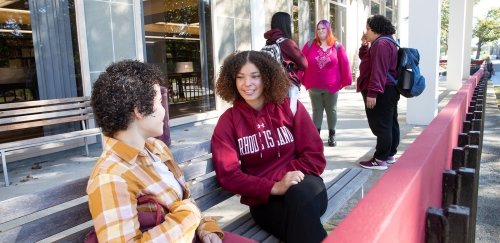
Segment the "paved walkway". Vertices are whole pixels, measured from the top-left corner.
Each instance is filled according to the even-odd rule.
[[[328,147],[326,142],[328,134],[325,115],[321,136],[325,144],[325,153],[328,162],[327,169],[337,169],[349,167],[357,167],[360,160],[370,158],[374,151],[375,139],[368,127],[360,94],[351,88],[341,91],[338,102],[337,147]],[[481,168],[481,173],[487,173],[485,179],[481,178],[478,227],[477,238],[482,242],[496,242],[489,239],[500,239],[497,229],[499,228],[500,202],[500,177],[500,160],[498,151],[500,122],[500,111],[493,106],[495,97],[490,95],[493,89],[490,85],[488,92],[488,102],[486,115],[483,154],[485,169]],[[58,155],[48,158],[40,164],[42,169],[32,169],[33,161],[9,164],[9,176],[14,185],[8,187],[3,187],[3,174],[0,178],[0,201],[16,196],[43,189],[62,182],[71,180],[88,175],[95,161],[99,155],[99,149],[92,150],[93,157]],[[171,131],[172,142],[173,146],[181,146],[191,143],[210,139],[216,119],[211,119],[191,124],[173,127]],[[399,104],[399,119],[401,127],[401,142],[398,154],[399,156],[414,140],[426,126],[414,126],[406,124],[406,98],[402,97]],[[222,205],[217,209],[217,213],[209,212],[207,213],[218,217],[222,222],[226,222],[246,208],[238,204],[238,198],[234,198],[228,205]],[[439,95],[439,110],[445,105],[455,92],[444,91],[444,82],[440,82]],[[330,223],[330,227],[334,227],[349,211],[358,200],[353,198]],[[383,175],[384,171],[373,171],[372,176],[365,186],[365,192]],[[309,111],[311,110],[309,98],[306,92],[302,91],[300,99]],[[220,208],[224,208],[224,215],[220,215]],[[498,212],[496,218],[488,218]],[[495,68],[500,74],[500,66]],[[484,183],[491,184],[483,187]],[[483,220],[482,216],[489,216]],[[488,195],[484,199],[482,195]],[[82,153],[73,151],[76,154]]]

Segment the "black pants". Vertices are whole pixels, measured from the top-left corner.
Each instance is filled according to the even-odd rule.
[[[305,175],[304,180],[298,184],[290,187],[284,196],[270,196],[269,203],[249,208],[253,218],[261,227],[281,240],[288,243],[299,242],[309,242],[313,243],[320,242],[325,238],[327,234],[322,225],[320,219],[321,215],[325,212],[327,205],[327,195],[324,183],[321,177],[309,175]]]
[[[366,108],[366,92],[362,92],[363,98],[365,105],[365,109],[369,126],[372,132],[377,138],[376,150],[374,156],[377,159],[387,161],[387,157],[396,154],[400,139],[400,132],[398,120],[398,114],[397,107],[400,96],[395,87],[390,85],[385,87],[384,93],[377,95],[375,108],[371,109]]]

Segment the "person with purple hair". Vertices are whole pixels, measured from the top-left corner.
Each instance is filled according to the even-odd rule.
[[[337,40],[332,32],[331,25],[327,20],[322,20],[317,23],[316,28],[315,38],[304,45],[302,51],[308,62],[308,67],[303,74],[303,84],[309,92],[313,113],[313,121],[319,133],[320,132],[323,119],[323,111],[326,112],[329,133],[328,140],[328,144],[331,148],[337,145],[335,128],[337,121],[337,108],[338,92],[343,88],[352,84],[352,78],[349,61],[344,48]]]

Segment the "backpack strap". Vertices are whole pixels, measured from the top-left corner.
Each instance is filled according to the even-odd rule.
[[[279,47],[280,43],[281,43],[287,39],[288,38],[283,37],[279,37],[281,38],[276,39],[275,43],[279,44],[278,45]]]
[[[398,48],[400,47],[399,43],[393,38],[388,36],[381,36],[377,38],[372,44],[379,40],[384,39],[388,40],[395,44]]]
[[[400,47],[399,43],[395,40],[394,39],[394,38],[387,36],[381,36],[377,38],[372,44],[379,40],[383,39],[388,40],[395,44],[399,49]],[[387,73],[387,76],[396,86],[398,82],[395,77],[394,78],[391,74]]]

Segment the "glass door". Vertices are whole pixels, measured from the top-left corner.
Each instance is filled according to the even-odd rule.
[[[151,0],[143,2],[144,26],[146,57],[146,62],[155,64],[164,72],[166,81],[163,85],[169,89],[169,111],[170,119],[215,110],[214,75],[212,52],[212,41],[210,11],[210,2],[206,0],[185,0],[181,1],[171,0]]]

